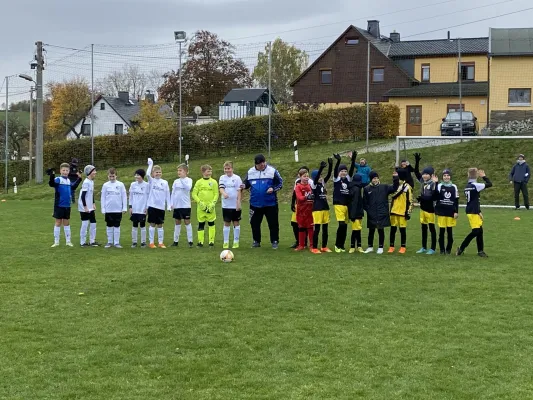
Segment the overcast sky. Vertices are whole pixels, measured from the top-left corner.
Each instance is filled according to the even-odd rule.
[[[445,37],[447,29],[451,30],[452,37],[471,37],[488,36],[488,27],[533,27],[533,9],[480,22],[470,22],[533,7],[532,0],[426,0],[425,6],[416,6],[422,1],[408,0],[401,1],[385,0],[362,1],[332,0],[317,2],[318,6],[312,6],[310,0],[273,0],[260,2],[251,0],[44,0],[16,0],[3,2],[1,23],[3,34],[0,38],[0,77],[27,71],[35,50],[34,42],[38,40],[55,45],[72,48],[86,48],[90,43],[112,45],[144,45],[173,43],[173,30],[183,30],[190,33],[200,29],[209,30],[239,46],[240,51],[253,58],[263,42],[279,37],[288,42],[301,42],[306,49],[320,49],[317,43],[330,44],[350,23],[366,29],[366,19],[380,19],[382,34],[387,35],[395,29],[406,40],[415,40]],[[54,70],[51,66],[50,71],[56,80],[72,78],[91,58],[69,63],[68,58]],[[100,61],[99,71],[102,73],[121,68],[124,61],[109,54],[106,59]],[[50,61],[61,59],[73,52],[66,49],[47,48]],[[19,79],[10,79],[10,85],[15,93],[24,89],[25,83]],[[156,50],[146,49],[137,54],[159,56],[175,50],[166,47],[166,53]],[[441,31],[422,34],[441,27]],[[5,96],[5,87],[0,92],[0,96]],[[468,23],[458,27],[451,26]]]

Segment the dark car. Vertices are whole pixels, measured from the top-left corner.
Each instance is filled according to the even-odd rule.
[[[461,136],[461,121],[462,123],[462,136],[474,136],[478,134],[479,130],[479,125],[476,118],[472,112],[465,111],[461,112],[454,111],[456,112],[449,112],[446,117],[442,119],[441,130],[441,136]]]

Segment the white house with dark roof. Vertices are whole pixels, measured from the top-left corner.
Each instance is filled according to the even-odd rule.
[[[219,120],[229,120],[242,118],[252,116],[257,116],[268,115],[269,92],[267,88],[239,88],[235,89],[232,89],[224,98],[219,106]],[[272,95],[271,103],[271,107],[273,111],[276,101]]]

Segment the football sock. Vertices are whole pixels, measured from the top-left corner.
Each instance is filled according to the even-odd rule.
[[[395,246],[395,238],[397,230],[397,227],[395,226],[391,226],[390,233],[390,246],[393,247]]]
[[[347,224],[345,223],[339,223],[339,226],[337,231],[336,246],[338,248],[344,248],[347,234]]]
[[[362,245],[362,243],[361,230],[355,230],[357,231],[352,231],[352,237],[355,233],[355,246],[352,247],[361,247]]]
[[[225,243],[229,243],[230,227],[231,226],[224,226],[223,229],[223,242]]]
[[[153,244],[155,239],[155,227],[150,226],[149,229],[149,236],[150,244]]]
[[[233,230],[234,236],[234,243],[237,242],[239,242],[240,238],[240,225],[238,226],[234,226]]]
[[[209,225],[208,227],[209,243],[214,243],[215,239],[216,229],[216,227],[213,222],[213,225]]]
[[[316,224],[314,227],[313,245],[313,249],[314,247],[315,249],[318,247],[318,243],[321,226],[320,224]]]
[[[120,227],[114,227],[114,243],[115,245],[120,244]]]
[[[295,241],[299,243],[299,228],[297,223],[291,221],[291,225],[293,230],[294,238],[295,236]]]
[[[373,247],[374,238],[375,232],[375,228],[369,228],[368,239],[368,247],[371,248]]]
[[[385,239],[385,233],[384,229],[380,228],[382,229],[378,229],[378,234],[379,248],[383,248]]]
[[[90,242],[91,244],[95,242],[96,240],[96,223],[91,223],[90,226]]]
[[[193,242],[193,233],[192,226],[189,222],[189,224],[185,225],[186,229],[187,239],[189,243]]]
[[[106,228],[107,238],[107,243],[109,244],[113,244],[113,227],[108,227]]]
[[[309,247],[312,248],[313,248],[313,243],[314,245],[313,238],[313,227],[311,227],[307,229],[307,235],[309,242]]]
[[[453,247],[454,238],[453,237],[453,228],[451,227],[447,227],[447,231],[448,241],[446,248],[446,251],[451,252],[451,251]]]
[[[436,250],[436,231],[435,224],[429,224],[429,229],[431,236],[431,248],[432,250]]]
[[[134,227],[132,229],[132,243],[137,243],[138,233],[138,228]]]
[[[428,228],[428,226],[427,224],[423,224],[421,225],[422,235],[422,248],[427,249]]]
[[[304,228],[300,228],[299,232],[299,236],[298,247],[304,247],[305,245],[306,233],[306,229]]]
[[[174,242],[178,242],[179,240],[181,229],[181,224],[176,224],[174,228]]]
[[[87,233],[88,231],[89,221],[82,221],[81,225],[80,234],[80,245],[82,245],[86,243]]]
[[[141,243],[146,243],[146,227],[142,227],[141,230]]]
[[[198,243],[202,244],[204,243],[205,233],[204,229],[202,227],[202,230],[199,229],[197,233],[198,237]]]
[[[158,236],[158,240],[159,244],[163,244],[164,242],[164,229],[162,226],[161,228],[157,228]]]
[[[439,244],[440,252],[444,252],[445,250],[445,236],[446,228],[439,228]]]
[[[323,224],[322,227],[322,248],[326,248],[328,244],[329,235],[328,232],[328,224]]]
[[[484,228],[480,227],[476,238],[477,246],[478,253],[484,251],[484,242],[483,233],[483,229]]]
[[[356,246],[356,231],[354,230],[352,230],[351,235],[351,248],[355,248]]]
[[[63,226],[66,242],[69,243],[71,242],[71,230],[70,226]]]
[[[60,237],[60,227],[56,226],[54,226],[54,239],[55,243],[59,243]]]
[[[400,232],[401,242],[401,247],[406,247],[406,241],[407,237],[406,233],[406,229],[405,227],[401,227],[399,228]]]

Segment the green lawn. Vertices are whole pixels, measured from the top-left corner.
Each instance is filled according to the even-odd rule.
[[[283,399],[524,399],[533,397],[533,301],[530,240],[533,224],[531,213],[485,209],[487,259],[478,259],[472,246],[463,257],[416,255],[420,234],[416,216],[408,227],[408,255],[369,255],[292,253],[287,247],[292,242],[288,206],[281,206],[282,237],[280,250],[249,248],[250,228],[243,220],[242,244],[232,265],[218,261],[222,230],[217,231],[217,249],[156,249],[52,248],[51,192],[48,200],[0,202],[2,220],[0,298],[3,313],[0,325],[0,399]],[[468,231],[463,209],[455,237],[457,245]],[[80,221],[73,211],[73,242],[78,243]],[[122,244],[130,244],[130,223],[123,222]],[[102,215],[98,215],[98,240],[104,242],[105,230]],[[173,240],[170,220],[165,231],[167,245]],[[335,223],[331,225],[330,243],[334,241]]]

